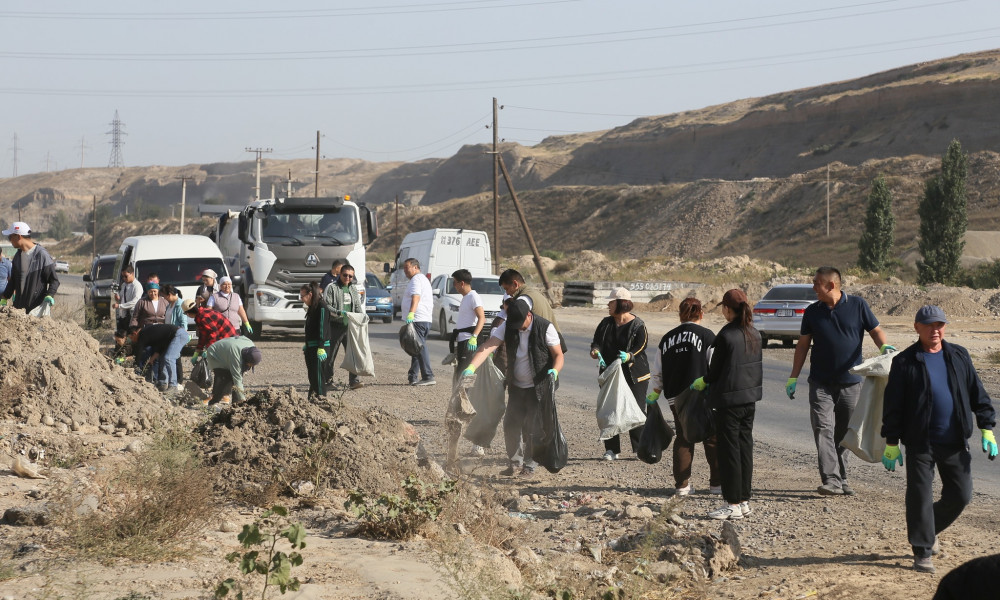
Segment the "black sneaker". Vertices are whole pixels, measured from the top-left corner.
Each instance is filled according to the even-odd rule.
[[[817,492],[821,495],[826,495],[830,496],[837,495],[843,495],[845,493],[841,487],[838,487],[831,483],[825,483],[817,488]]]
[[[502,471],[500,473],[501,476],[514,476],[517,471],[515,465],[512,464]]]
[[[526,466],[521,467],[520,476],[523,477],[530,477],[534,475],[535,471],[534,467]]]
[[[852,496],[857,493],[847,484],[849,483],[843,482],[841,488],[843,495],[848,496]]]
[[[933,564],[932,558],[929,556],[924,558],[916,557],[915,556],[913,568],[918,572],[934,574],[935,572],[935,568]]]

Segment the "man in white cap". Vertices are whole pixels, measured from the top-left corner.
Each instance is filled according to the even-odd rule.
[[[54,296],[60,284],[55,272],[55,262],[45,249],[32,241],[30,228],[25,222],[16,222],[2,232],[17,251],[12,261],[8,284],[0,297],[0,305],[6,305],[9,299],[14,296],[13,306],[29,312],[45,302],[50,306],[54,305]]]

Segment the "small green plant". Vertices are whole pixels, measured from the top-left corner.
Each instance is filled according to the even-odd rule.
[[[297,551],[305,548],[306,531],[301,523],[288,523],[288,510],[282,506],[276,505],[263,513],[254,523],[244,526],[237,539],[248,552],[232,552],[225,558],[231,563],[238,563],[242,575],[260,574],[263,578],[263,586],[260,598],[265,599],[269,586],[277,586],[282,594],[299,589],[300,583],[297,577],[291,577],[292,566],[300,566],[303,562],[303,556]],[[230,592],[235,590],[237,600],[244,600],[244,592],[241,583],[232,578],[228,578],[217,586],[214,598],[219,599],[226,597]],[[276,549],[281,538],[287,540],[293,552],[287,553]]]
[[[995,365],[1000,364],[1000,350],[994,350],[986,353],[986,360],[990,363]]]
[[[409,539],[415,534],[420,526],[427,522],[436,520],[441,511],[447,497],[455,491],[455,481],[446,479],[436,486],[426,484],[412,473],[401,484],[405,495],[389,494],[382,494],[375,500],[365,493],[355,489],[350,492],[345,508],[360,519],[359,533],[377,538],[400,539]]]
[[[565,253],[561,251],[553,250],[544,250],[540,251],[540,255],[551,259],[557,261],[563,260],[565,257]]]

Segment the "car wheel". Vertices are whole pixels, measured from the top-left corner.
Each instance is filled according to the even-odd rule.
[[[790,339],[783,339],[781,344],[785,347],[792,347],[794,344],[794,340]]]
[[[383,317],[383,323],[387,324],[392,322],[393,321],[393,317],[391,316],[387,316],[389,317]]]
[[[762,348],[766,348],[768,345],[768,340],[767,336],[763,335],[761,335],[761,344]]]
[[[248,336],[251,339],[255,341],[260,340],[262,333],[262,322],[250,320],[249,323],[252,329],[253,329],[253,333]]]
[[[440,312],[438,331],[441,339],[446,340],[450,337],[447,331],[447,327],[446,316],[444,311]]]

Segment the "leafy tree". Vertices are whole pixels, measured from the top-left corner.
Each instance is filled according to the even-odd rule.
[[[72,225],[70,219],[67,215],[64,210],[59,210],[54,216],[50,225],[49,235],[57,240],[62,240],[72,236]]]
[[[873,182],[871,191],[868,197],[868,206],[864,224],[864,231],[859,241],[859,254],[858,263],[861,268],[870,271],[881,271],[888,266],[889,257],[894,241],[894,233],[895,221],[892,212],[892,205],[893,199],[883,175],[879,175]]]
[[[966,196],[967,157],[962,151],[960,143],[957,139],[952,141],[942,159],[942,173],[926,181],[924,196],[919,206],[918,212],[920,219],[918,247],[924,260],[918,263],[919,283],[954,283],[960,272],[960,260],[964,247],[964,235],[967,229]]]
[[[98,229],[104,231],[113,221],[117,220],[113,215],[110,205],[104,204],[97,207],[97,213]],[[94,223],[94,211],[87,211],[85,218],[85,230],[88,234],[93,235]]]

